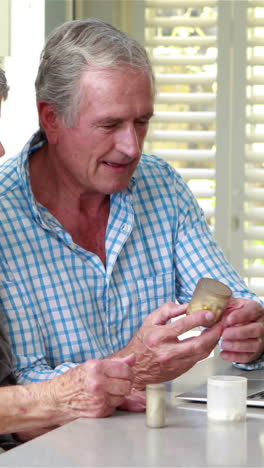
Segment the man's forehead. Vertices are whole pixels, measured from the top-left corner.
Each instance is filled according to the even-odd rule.
[[[143,79],[146,83],[149,82],[150,89],[154,88],[153,87],[152,79],[146,72],[134,67],[127,65],[114,68],[104,68],[102,69],[93,67],[89,67],[82,73],[81,78],[81,84],[88,87],[91,86],[97,87],[99,81],[101,86],[105,83],[105,86],[114,86],[117,80],[119,80],[119,86],[122,86],[124,79],[128,75],[132,77],[131,79]]]
[[[137,118],[149,120],[153,115],[154,111],[152,105],[146,105],[148,106],[143,106],[131,108],[119,108],[119,106],[113,106],[113,108],[107,109],[108,108],[103,109],[97,108],[97,111],[93,113],[93,120],[101,123],[106,122],[115,121],[115,122],[134,119],[139,119]]]

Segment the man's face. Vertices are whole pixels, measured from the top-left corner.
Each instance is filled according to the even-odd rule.
[[[55,144],[56,154],[57,173],[66,178],[73,188],[82,192],[106,195],[124,190],[127,186],[139,162],[145,137],[148,129],[148,124],[153,112],[154,92],[149,78],[144,74],[131,68],[127,67],[120,70],[102,70],[90,71],[84,74],[81,81],[84,91],[82,97],[82,106],[76,125],[72,128],[66,128],[59,118],[59,126]]]
[[[5,153],[5,151],[3,146],[0,141],[0,157],[2,157]],[[0,118],[1,116],[1,98],[0,100]]]

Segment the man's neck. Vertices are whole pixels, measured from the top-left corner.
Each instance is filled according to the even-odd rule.
[[[29,161],[31,182],[32,190],[37,201],[48,209],[53,215],[64,227],[71,235],[75,243],[87,250],[97,254],[105,264],[106,260],[105,247],[105,235],[110,209],[110,196],[108,195],[75,190],[67,183],[67,179],[56,173],[52,164],[50,164],[50,159],[46,157],[45,150],[45,146],[32,155]]]

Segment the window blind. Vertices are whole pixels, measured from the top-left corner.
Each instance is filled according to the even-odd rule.
[[[252,287],[260,296],[264,296],[264,1],[247,1],[247,40],[246,63],[246,106],[245,153],[245,174],[244,205],[244,275]]]
[[[146,142],[145,150],[168,160],[181,174],[188,183],[203,207],[210,225],[214,228],[215,182],[215,137],[216,103],[217,51],[217,1],[209,1],[145,0],[145,44],[154,66],[157,91],[155,113]]]
[[[155,113],[144,150],[166,159],[182,174],[203,208],[214,235],[234,265],[249,285],[260,297],[264,298],[264,4],[263,0],[184,0],[144,0],[145,24],[145,44],[154,66],[157,91]]]

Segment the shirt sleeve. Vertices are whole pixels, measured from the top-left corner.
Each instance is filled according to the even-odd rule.
[[[238,363],[234,362],[233,365],[236,367],[241,369],[250,371],[251,370],[260,370],[264,369],[264,353],[260,358],[256,360],[249,363]]]
[[[176,187],[179,210],[179,222],[177,228],[177,236],[175,244],[175,254],[177,269],[176,289],[178,292],[178,301],[182,303],[190,301],[196,284],[200,277],[210,277],[221,281],[229,286],[232,290],[233,297],[244,298],[255,301],[263,305],[263,302],[252,292],[227,259],[219,246],[215,241],[209,227],[204,214],[198,203],[186,184],[180,179],[176,183]],[[257,360],[250,363],[233,363],[236,367],[246,370],[264,369],[264,354]]]
[[[52,379],[72,368],[74,368],[77,364],[70,362],[61,364],[53,369],[46,363],[45,359],[43,359],[43,362],[38,362],[30,368],[23,369],[16,371],[17,379],[17,384],[26,384],[48,380]]]
[[[205,217],[204,213],[187,185],[181,178],[177,178],[175,184],[175,188],[177,195],[177,220],[174,256],[175,254],[176,274],[176,290],[177,300],[181,303],[189,302],[199,278],[204,277],[209,277],[221,281],[229,286],[232,290],[233,297],[239,297],[248,299],[263,303],[253,292],[249,290],[244,281],[235,270],[224,254],[222,250],[214,239]]]
[[[20,289],[21,287],[10,276],[6,267],[0,254],[0,322],[2,326],[0,330],[0,383],[8,385],[16,383],[21,384],[27,384],[51,379],[76,366],[74,362],[64,362],[53,368],[48,364],[47,355],[47,346],[43,337],[41,328],[35,315],[31,308],[25,303],[24,299],[26,296]]]

